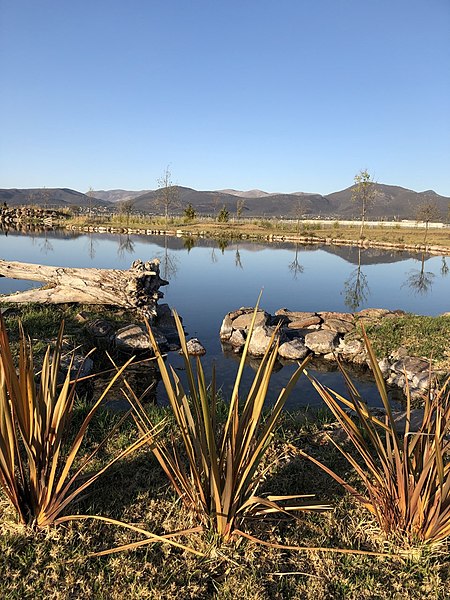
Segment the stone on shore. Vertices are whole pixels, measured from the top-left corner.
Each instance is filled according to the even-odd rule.
[[[338,334],[335,332],[324,330],[318,330],[307,334],[305,337],[305,346],[315,353],[318,354],[326,354],[330,353],[334,351],[338,344]]]

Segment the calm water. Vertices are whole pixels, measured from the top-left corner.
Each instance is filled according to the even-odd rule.
[[[242,306],[253,306],[263,288],[262,308],[273,314],[279,308],[308,311],[351,311],[369,307],[400,309],[426,315],[436,315],[450,310],[450,276],[445,258],[370,250],[360,251],[354,248],[306,247],[289,244],[269,245],[252,243],[222,244],[208,240],[196,240],[192,248],[188,240],[158,236],[121,236],[102,234],[85,235],[62,232],[51,232],[32,236],[10,232],[0,237],[0,259],[75,267],[128,268],[137,257],[145,261],[157,256],[161,261],[162,276],[169,280],[170,285],[164,288],[164,300],[182,315],[188,336],[198,337],[208,351],[204,361],[208,371],[214,361],[217,368],[217,377],[226,395],[230,391],[237,364],[236,356],[223,353],[218,334],[223,317],[228,312]],[[306,380],[299,383],[287,406],[321,402],[312,392],[310,384]],[[292,372],[293,366],[285,366],[273,375],[271,398],[275,397]],[[0,279],[0,293],[4,294],[38,285],[29,282]],[[372,384],[359,377],[358,388],[372,404],[378,403]],[[317,376],[328,385],[343,390],[339,374],[318,371]],[[171,361],[179,365],[179,358],[173,354]],[[247,384],[252,372],[250,366],[247,372]]]

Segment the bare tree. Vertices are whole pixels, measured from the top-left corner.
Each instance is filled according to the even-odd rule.
[[[168,165],[162,175],[158,180],[158,187],[156,203],[159,208],[163,210],[166,222],[167,222],[169,218],[170,210],[179,205],[179,195],[177,186],[174,185],[172,181],[172,175]]]
[[[129,226],[130,218],[135,206],[135,199],[131,198],[128,198],[123,200],[119,202],[119,212],[124,215],[125,215],[127,228]]]
[[[245,199],[243,198],[238,198],[236,202],[236,215],[237,219],[240,219],[245,208]]]
[[[427,199],[418,208],[416,215],[416,220],[420,221],[425,223],[425,228],[424,241],[425,245],[427,240],[429,221],[436,221],[441,218],[441,214],[439,209],[435,201]]]
[[[354,176],[354,184],[352,192],[352,200],[360,205],[361,224],[360,231],[360,238],[363,238],[364,228],[367,214],[374,202],[376,197],[376,184],[369,172],[366,170],[361,170]]]
[[[87,193],[88,199],[88,203],[89,217],[91,217],[92,213],[92,208],[94,196],[94,191],[92,187],[89,187],[89,189]]]

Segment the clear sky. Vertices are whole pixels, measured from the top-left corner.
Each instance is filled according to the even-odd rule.
[[[327,193],[350,186],[357,171],[366,167],[378,182],[394,184],[420,191],[430,189],[450,197],[450,0],[0,0],[0,187],[67,187],[83,191],[89,189],[153,189],[168,164],[174,183],[203,190],[229,188],[288,192],[299,191]]]

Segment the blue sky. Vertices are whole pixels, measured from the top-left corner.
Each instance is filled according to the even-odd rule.
[[[153,189],[168,164],[175,183],[196,189],[251,188],[285,192],[301,191],[327,193],[350,186],[357,171],[366,167],[378,181],[420,190],[431,189],[450,197],[450,0],[0,0],[0,187],[67,187],[83,191],[89,189]]]

